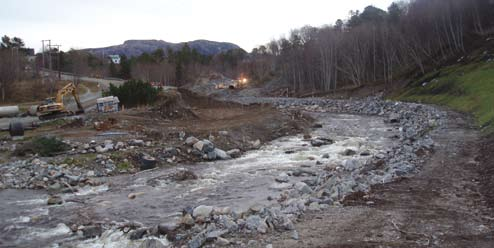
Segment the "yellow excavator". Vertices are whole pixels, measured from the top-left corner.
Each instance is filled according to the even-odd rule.
[[[84,110],[77,93],[77,88],[75,84],[71,82],[65,86],[57,92],[57,96],[45,99],[43,103],[37,107],[37,114],[40,120],[47,120],[52,119],[84,113]],[[74,112],[66,109],[63,102],[63,97],[70,94],[73,96],[77,105],[78,110]]]

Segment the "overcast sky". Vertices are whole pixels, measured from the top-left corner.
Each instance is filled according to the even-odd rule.
[[[42,39],[51,39],[53,44],[61,44],[63,49],[100,47],[120,44],[129,39],[155,39],[173,42],[189,41],[199,39],[233,42],[248,51],[257,46],[288,33],[292,29],[306,25],[319,26],[332,23],[339,18],[346,19],[350,10],[362,10],[365,6],[372,5],[385,9],[391,4],[392,0],[0,0],[0,35],[17,36],[24,39],[27,46],[40,49]]]

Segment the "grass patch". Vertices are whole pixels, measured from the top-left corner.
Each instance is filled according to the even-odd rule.
[[[69,146],[57,138],[55,137],[35,137],[30,141],[19,146],[14,152],[14,156],[24,156],[28,154],[38,154],[44,157],[54,156],[69,149]]]
[[[130,162],[120,162],[119,164],[118,162],[116,166],[119,171],[128,170],[132,167],[131,166]]]
[[[442,105],[450,107],[458,111],[471,113],[475,116],[477,123],[486,133],[494,133],[494,63],[488,63],[480,62],[466,65],[456,65],[443,68],[439,72],[434,72],[427,75],[412,84],[399,94],[392,98],[396,100],[417,102]],[[430,77],[436,75],[435,79]]]

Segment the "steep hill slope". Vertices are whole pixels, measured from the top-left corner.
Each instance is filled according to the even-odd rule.
[[[485,132],[490,133],[494,132],[494,60],[489,53],[483,52],[483,55],[478,59],[468,62],[463,62],[445,67],[430,73],[418,80],[408,85],[404,90],[393,97],[397,100],[410,101],[428,103],[448,106],[458,111],[471,113],[475,116],[477,123]]]

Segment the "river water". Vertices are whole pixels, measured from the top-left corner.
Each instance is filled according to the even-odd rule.
[[[84,188],[77,193],[61,195],[65,201],[63,205],[49,206],[45,203],[49,195],[45,191],[23,190],[0,190],[0,247],[58,247],[70,244],[82,247],[137,247],[141,241],[130,241],[119,233],[105,233],[102,238],[81,241],[80,237],[74,235],[64,223],[76,223],[137,221],[149,225],[176,220],[180,215],[182,209],[189,206],[207,205],[244,210],[255,204],[270,205],[269,196],[276,198],[283,189],[296,182],[314,177],[310,175],[298,177],[290,177],[290,183],[277,183],[274,179],[281,173],[302,169],[316,174],[330,164],[340,164],[351,158],[365,161],[372,156],[359,156],[361,151],[368,151],[373,155],[388,150],[398,142],[390,137],[398,133],[397,129],[387,125],[381,117],[322,113],[312,113],[317,122],[323,124],[322,128],[313,130],[311,136],[335,139],[335,144],[315,148],[301,135],[285,137],[269,142],[258,150],[248,152],[239,159],[181,166],[196,173],[200,179],[178,182],[168,179],[169,175],[181,169],[176,167],[142,172],[134,175],[125,175],[101,179],[105,182],[102,186]],[[353,156],[347,156],[340,154],[347,149],[356,150],[357,154]],[[127,198],[130,193],[136,194],[135,200]],[[323,158],[326,153],[329,157]]]

